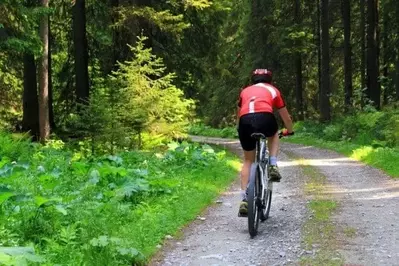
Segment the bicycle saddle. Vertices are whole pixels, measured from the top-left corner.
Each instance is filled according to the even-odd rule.
[[[253,138],[258,139],[263,139],[267,137],[263,134],[261,133],[260,133],[254,133],[250,136]]]

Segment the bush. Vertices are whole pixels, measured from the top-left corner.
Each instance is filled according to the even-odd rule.
[[[399,110],[393,109],[388,109],[383,111],[373,111],[358,113],[333,121],[329,124],[325,125],[315,122],[309,121],[296,123],[294,127],[295,131],[302,134],[318,137],[331,141],[338,141],[343,140],[352,141],[357,144],[364,145],[371,145],[377,147],[381,147],[385,146],[392,147],[399,147]]]
[[[326,140],[335,141],[339,140],[342,138],[343,128],[340,124],[335,124],[333,125],[329,125],[324,128],[323,133],[324,137]]]

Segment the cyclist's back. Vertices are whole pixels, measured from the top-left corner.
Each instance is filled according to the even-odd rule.
[[[284,102],[278,89],[272,85],[267,83],[258,83],[247,87],[241,92],[240,97],[240,117],[247,114],[252,113],[263,113],[261,112],[269,113],[273,113],[273,108],[279,109],[285,106]]]

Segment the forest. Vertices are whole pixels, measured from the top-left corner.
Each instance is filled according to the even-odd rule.
[[[217,192],[230,181],[236,170],[237,161],[228,154],[206,145],[172,142],[184,140],[195,124],[203,128],[227,129],[234,136],[237,100],[241,89],[249,84],[251,71],[255,68],[267,68],[273,70],[273,82],[281,91],[298,130],[332,141],[346,141],[398,150],[399,141],[399,2],[394,0],[304,0],[287,1],[277,0],[232,1],[227,0],[0,0],[0,178],[5,181],[0,186],[0,262],[10,266],[22,261],[47,265],[68,262],[76,265],[84,262],[88,265],[126,265],[132,261],[143,262],[155,252],[156,246],[163,237],[192,218],[189,213],[177,224],[160,228],[144,229],[147,222],[138,219],[149,207],[154,214],[178,194],[190,194],[191,189],[187,184],[198,171],[225,173],[216,187],[205,187],[201,205],[194,206],[191,215],[206,205]],[[144,237],[132,237],[122,226],[123,222],[155,237],[150,242]],[[187,176],[178,179],[179,169],[186,169]],[[165,213],[166,225],[173,219],[172,213]],[[117,220],[125,214],[126,221]]]
[[[257,67],[272,68],[275,83],[281,90],[296,121],[307,119],[323,122],[369,108],[379,109],[393,106],[399,96],[399,57],[398,18],[399,6],[394,0],[368,1],[343,1],[339,0],[321,1],[316,5],[311,1],[294,1],[290,3],[274,0],[245,2],[195,0],[189,1],[158,1],[154,3],[146,1],[3,1],[0,11],[1,69],[0,87],[1,99],[1,122],[3,127],[29,132],[35,139],[47,140],[52,132],[59,136],[94,137],[116,146],[120,142],[115,138],[126,134],[138,143],[132,135],[146,132],[175,137],[181,133],[189,120],[196,116],[215,127],[235,124],[234,109],[240,89],[247,85],[250,71]]]

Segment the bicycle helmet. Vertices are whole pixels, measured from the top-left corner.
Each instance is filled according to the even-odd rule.
[[[256,69],[252,72],[251,79],[251,80],[253,84],[260,83],[271,83],[272,79],[272,73],[270,70],[266,69]]]

